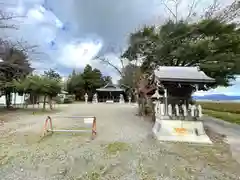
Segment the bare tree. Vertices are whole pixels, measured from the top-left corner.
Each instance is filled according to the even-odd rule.
[[[222,6],[222,3],[218,0],[212,0],[212,2],[208,7],[204,9],[204,14],[200,14],[199,19],[206,19],[215,18],[219,19],[223,21],[230,22],[235,20],[236,22],[236,18],[240,17],[240,1],[238,0],[234,0],[230,5],[226,6]],[[161,0],[162,5],[167,9],[167,11],[172,18],[170,19],[174,19],[175,22],[179,20],[183,20],[188,21],[193,17],[197,16],[199,14],[195,11],[197,11],[197,7],[200,5],[202,0],[192,0],[192,1],[189,6],[188,4],[187,14],[185,18],[181,19],[179,17],[179,6],[183,3],[185,3],[181,0]]]
[[[9,24],[9,21],[18,19],[19,18],[23,18],[24,16],[15,15],[11,13],[5,12],[2,10],[0,10],[0,26],[1,30],[3,28],[8,28],[17,29],[18,27],[13,22]]]
[[[228,22],[233,22],[233,21],[237,23],[239,23],[240,11],[240,1],[238,0],[236,0],[231,3],[231,4],[226,7],[222,9],[218,12],[214,14],[216,18],[217,18],[223,21]]]
[[[123,72],[122,72],[121,68],[117,67],[117,65],[116,65],[107,58],[103,56],[100,56],[96,57],[96,59],[105,64],[111,67],[117,72],[118,72],[118,74],[122,77],[123,76]]]
[[[125,66],[124,63],[124,59],[123,59],[120,57],[119,56],[119,61],[121,65],[119,68],[116,64],[116,63],[113,62],[105,56],[97,56],[95,59],[103,63],[103,64],[107,64],[106,65],[111,67],[121,76],[119,77],[123,77],[124,75],[123,71],[121,70],[123,70]],[[111,46],[109,48],[110,50],[108,51],[114,54],[119,54],[120,52],[120,55],[123,53],[122,49],[120,48],[118,48]]]

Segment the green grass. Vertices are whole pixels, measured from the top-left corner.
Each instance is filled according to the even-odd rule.
[[[106,149],[107,153],[112,154],[116,154],[118,152],[125,151],[129,149],[129,145],[127,143],[121,142],[112,142],[114,143],[110,143],[107,145],[105,151]]]
[[[240,125],[240,114],[226,112],[216,111],[205,109],[204,108],[203,113],[213,117],[221,119],[225,121],[232,122],[230,123],[235,123]]]
[[[86,175],[80,178],[75,179],[77,180],[100,180],[101,178],[101,174],[98,172],[93,171],[93,172],[88,173],[88,172],[85,174]]]
[[[203,109],[203,113],[207,115],[227,121],[233,123],[240,124],[240,103],[236,102],[229,102],[214,101],[210,102],[198,102],[196,103],[201,105]]]
[[[215,102],[197,102],[197,104],[200,104],[203,108],[204,109],[212,110],[213,111],[226,112],[240,114],[240,103],[234,102],[225,102],[217,101]]]

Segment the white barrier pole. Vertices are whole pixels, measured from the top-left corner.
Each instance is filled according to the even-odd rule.
[[[165,104],[162,104],[161,102],[160,106],[160,110],[161,116],[164,116],[166,111],[165,110]]]
[[[81,129],[83,130],[79,129],[78,130],[70,129],[53,129],[52,120],[52,119],[49,115],[45,121],[43,131],[43,136],[47,135],[46,134],[46,132],[75,132],[75,133],[78,132],[92,132],[92,139],[94,139],[97,133],[96,126],[96,117],[94,116],[78,116],[66,117],[68,116],[63,117],[59,116],[62,118],[81,118],[81,119],[83,118],[85,126],[86,124],[90,124],[91,126],[91,130],[89,129],[90,130],[84,129],[85,130]],[[48,130],[48,124],[50,124],[50,128]]]
[[[170,103],[168,106],[168,115],[171,116],[172,116],[172,105]]]
[[[64,130],[49,130],[47,131],[56,132],[76,132],[74,133],[79,132],[92,132],[92,130],[72,130],[68,129],[70,130],[66,130],[62,129]]]
[[[168,99],[167,90],[168,89],[164,88],[164,101],[165,99],[164,104],[164,115],[168,116],[166,115],[168,115],[168,101],[167,97]]]
[[[197,108],[198,110],[198,117],[202,117],[203,113],[202,115],[202,106],[199,104]]]
[[[176,103],[175,108],[176,112],[176,116],[179,117],[179,107]]]
[[[182,107],[183,112],[183,116],[186,117],[187,115],[187,109],[185,104],[183,104]]]
[[[197,106],[193,105],[191,107],[191,116],[194,117],[195,115],[195,111],[196,107]]]
[[[84,96],[85,98],[85,102],[87,105],[88,101],[88,94],[86,92]]]

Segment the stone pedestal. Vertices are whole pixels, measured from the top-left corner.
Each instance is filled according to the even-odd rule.
[[[161,141],[171,141],[184,142],[197,143],[208,144],[212,144],[211,140],[210,139],[205,132],[202,121],[193,121],[175,120],[159,119],[156,117],[155,123],[153,128],[152,130],[157,139]]]

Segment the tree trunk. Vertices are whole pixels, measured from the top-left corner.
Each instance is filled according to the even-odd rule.
[[[138,97],[138,111],[139,109],[138,114],[139,116],[143,116],[144,114],[145,109],[144,98],[141,93],[140,93]]]
[[[16,99],[17,93],[15,91],[14,96],[14,105],[16,108]]]
[[[26,97],[26,93],[24,93],[24,99],[23,104],[23,108],[28,108],[28,99]]]
[[[43,105],[43,110],[47,109],[46,108],[46,100],[47,96],[45,95],[44,94]]]
[[[49,104],[51,111],[53,109],[52,102],[52,97],[50,95],[49,100]]]
[[[8,108],[10,108],[11,104],[11,92],[7,90],[5,90],[5,94],[6,106]]]
[[[156,118],[155,105],[152,100],[151,104],[152,112],[152,121],[155,122]]]
[[[134,94],[135,102],[138,102],[138,96],[139,92],[137,90],[136,88]]]
[[[38,109],[40,108],[40,103],[39,94],[37,97],[37,101]]]
[[[34,95],[32,94],[30,96],[31,98],[32,104],[33,110],[34,108],[35,102]]]
[[[22,107],[25,108],[25,92],[23,95],[23,100]]]

